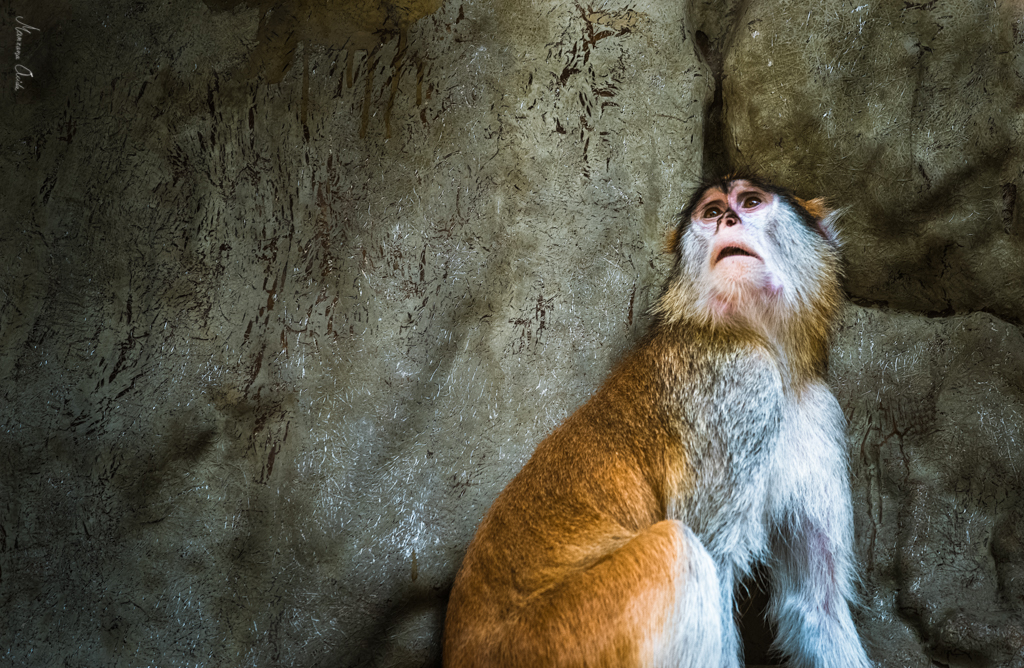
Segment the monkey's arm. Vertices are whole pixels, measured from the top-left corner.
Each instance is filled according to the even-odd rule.
[[[776,460],[773,465],[777,484],[769,501],[772,586],[773,594],[771,612],[776,620],[779,636],[775,646],[789,656],[789,665],[795,667],[863,668],[870,665],[852,620],[849,604],[854,597],[852,559],[852,515],[845,446],[845,421],[835,399],[822,384],[806,391],[793,413],[794,417],[782,432]]]

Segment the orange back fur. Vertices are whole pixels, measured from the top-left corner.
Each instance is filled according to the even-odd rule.
[[[445,628],[445,665],[449,668],[477,666],[522,666],[580,665],[613,667],[649,665],[681,582],[675,565],[683,548],[672,522],[665,522],[669,500],[688,496],[693,477],[680,436],[682,429],[668,388],[685,386],[688,371],[678,350],[684,334],[670,327],[654,330],[611,374],[598,392],[539,445],[531,459],[497,499],[481,523],[453,586]]]

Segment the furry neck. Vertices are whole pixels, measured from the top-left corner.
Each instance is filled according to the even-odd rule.
[[[690,325],[713,334],[724,334],[762,341],[776,352],[789,385],[798,395],[809,382],[824,378],[827,370],[828,354],[834,327],[843,302],[837,279],[823,280],[806,301],[788,303],[779,291],[757,294],[744,293],[722,295],[706,289],[697,295],[695,286],[678,279],[671,282],[654,307],[654,313],[667,324]]]

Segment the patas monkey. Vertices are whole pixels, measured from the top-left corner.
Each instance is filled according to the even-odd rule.
[[[613,371],[597,393],[545,439],[485,515],[454,582],[447,613],[443,652],[446,667],[643,666],[738,667],[742,652],[734,615],[734,585],[760,561],[769,568],[773,598],[770,611],[777,625],[777,647],[793,666],[863,667],[870,665],[852,621],[852,517],[842,410],[824,382],[830,336],[842,304],[834,216],[817,201],[801,202],[784,190],[752,178],[726,178],[697,191],[685,209],[672,243],[678,259],[655,309],[656,320],[649,333]]]

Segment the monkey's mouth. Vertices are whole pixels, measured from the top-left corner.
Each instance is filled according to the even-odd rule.
[[[735,256],[745,256],[760,260],[760,258],[755,254],[743,248],[736,246],[727,246],[721,250],[716,259],[716,263],[719,262],[728,257]]]

